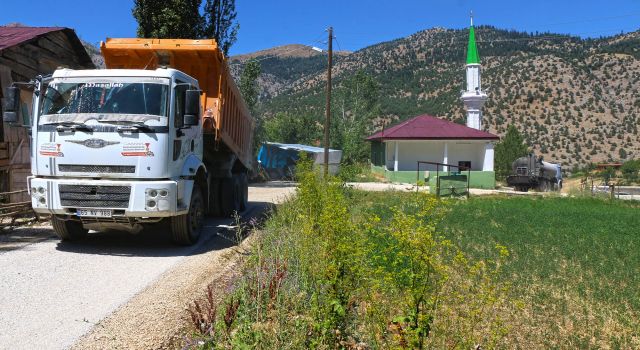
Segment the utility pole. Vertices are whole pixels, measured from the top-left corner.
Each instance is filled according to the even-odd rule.
[[[332,59],[332,50],[333,28],[329,26],[328,30],[328,59],[327,82],[326,109],[326,116],[324,128],[324,178],[327,179],[328,177],[329,159],[329,148],[331,113],[331,81]]]

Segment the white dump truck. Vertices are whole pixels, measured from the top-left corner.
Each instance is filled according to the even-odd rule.
[[[54,230],[62,240],[81,239],[90,230],[116,229],[137,232],[148,224],[167,222],[173,239],[179,244],[193,244],[198,240],[204,215],[229,216],[235,211],[239,212],[247,206],[248,173],[252,162],[251,148],[254,123],[231,77],[225,59],[214,40],[134,39],[108,39],[101,46],[107,69],[95,70],[58,69],[51,76],[40,76],[28,83],[17,84],[7,89],[5,96],[4,121],[11,123],[23,120],[22,111],[30,110],[30,133],[32,177],[27,178],[33,207],[37,213],[50,214]],[[20,92],[31,91],[33,96],[31,108],[21,108]]]

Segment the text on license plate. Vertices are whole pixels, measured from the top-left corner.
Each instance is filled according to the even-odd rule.
[[[79,209],[77,212],[78,216],[97,217],[112,217],[112,210],[102,209]]]

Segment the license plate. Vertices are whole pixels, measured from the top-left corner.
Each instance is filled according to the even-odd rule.
[[[112,217],[112,210],[102,209],[79,209],[77,213],[78,213],[78,216],[93,217]]]

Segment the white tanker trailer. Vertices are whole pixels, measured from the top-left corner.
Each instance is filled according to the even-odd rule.
[[[528,156],[522,157],[515,160],[512,164],[512,174],[507,177],[507,184],[515,188],[514,190],[526,192],[530,189],[535,189],[539,191],[559,191],[562,187],[562,171],[560,165],[543,161],[543,157],[537,157],[533,154],[529,154]]]

